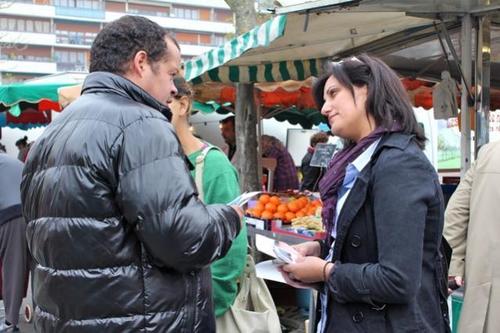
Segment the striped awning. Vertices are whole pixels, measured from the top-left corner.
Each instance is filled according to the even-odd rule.
[[[377,41],[409,31],[432,28],[433,21],[425,18],[407,16],[405,12],[378,12],[322,11],[311,15],[296,13],[279,15],[248,32],[224,44],[186,62],[184,73],[186,79],[196,84],[203,82],[241,83],[254,82],[279,82],[289,80],[301,81],[313,76],[321,75],[324,61],[340,58],[351,51],[358,52],[363,45],[371,45]]]
[[[318,58],[305,60],[284,61],[273,63],[269,63],[261,65],[242,66],[234,65],[224,66],[212,69],[192,79],[192,84],[197,84],[209,81],[227,83],[233,83],[237,82],[241,83],[260,82],[278,82],[290,80],[302,81],[312,76],[317,76],[319,72],[318,69],[321,62]]]
[[[254,82],[258,80],[277,81],[273,78],[281,77],[282,72],[284,77],[290,76],[289,71],[283,70],[287,68],[287,62],[283,62],[278,65],[268,64],[261,66],[231,66],[220,69],[218,68],[232,60],[241,56],[246,51],[260,47],[268,47],[269,43],[282,36],[285,31],[287,15],[279,15],[226,43],[222,46],[211,50],[191,60],[187,61],[184,65],[184,77],[189,81],[195,79],[198,83],[204,81],[229,82]],[[303,66],[299,66],[298,70],[301,75],[305,70]]]
[[[261,64],[243,65],[232,65],[227,63],[241,56],[247,51],[261,47],[268,47],[270,43],[283,36],[287,22],[287,15],[279,15],[261,25],[238,37],[228,42],[219,48],[215,48],[185,63],[184,68],[184,73],[186,80],[191,81],[195,84],[206,82],[238,83],[261,82],[278,82],[290,80],[302,81],[312,76],[317,76],[320,60],[318,59],[295,60],[272,62],[265,62]]]

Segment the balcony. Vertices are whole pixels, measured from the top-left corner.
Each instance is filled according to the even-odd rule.
[[[160,26],[169,28],[170,29],[176,29],[186,31],[202,31],[211,32],[219,34],[223,34],[234,33],[234,27],[232,23],[225,23],[208,21],[177,18],[172,17],[150,16],[146,16],[151,20],[159,24]],[[115,20],[127,14],[125,13],[115,12],[105,11],[106,16],[105,21],[110,22]]]
[[[52,74],[57,72],[56,64],[52,62],[51,58],[46,57],[20,56],[12,56],[2,55],[0,58],[0,72],[22,73],[43,74]]]
[[[1,9],[2,14],[19,16],[18,15],[38,17],[41,18],[50,18],[54,17],[54,8],[53,6],[33,4],[19,3],[16,1],[9,1],[5,3],[9,4],[4,6]]]
[[[180,46],[182,56],[197,56],[203,53],[208,51],[214,47],[207,46],[195,45],[185,44],[181,41]]]
[[[55,12],[56,16],[66,16],[83,18],[87,18],[101,20],[105,18],[105,13],[104,9],[93,9],[85,8],[71,7],[55,6]]]
[[[86,65],[82,63],[62,62],[57,62],[57,71],[61,72],[62,71],[70,71],[83,72],[87,72],[88,70],[87,66]]]
[[[10,47],[23,48],[27,45],[36,45],[51,46],[55,44],[56,40],[55,34],[51,33],[40,33],[24,32],[4,31],[0,31],[0,42],[3,47]]]

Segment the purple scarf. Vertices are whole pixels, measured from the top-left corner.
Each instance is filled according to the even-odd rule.
[[[329,247],[331,244],[331,233],[336,222],[336,208],[338,197],[338,192],[344,181],[347,165],[352,162],[358,157],[374,142],[383,136],[386,133],[401,131],[399,124],[395,123],[391,129],[379,127],[355,144],[347,147],[338,152],[332,159],[324,176],[319,183],[319,190],[323,204],[322,215],[323,223],[327,233],[326,240]]]

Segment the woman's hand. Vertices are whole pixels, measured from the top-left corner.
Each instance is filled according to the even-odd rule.
[[[308,256],[312,256],[319,257],[321,253],[321,248],[319,242],[315,241],[309,241],[292,246],[295,250],[305,257]]]
[[[289,275],[287,276],[292,280],[296,280],[307,283],[311,283],[320,282],[324,281],[326,275],[327,279],[334,265],[333,263],[329,262],[317,257],[313,256],[309,256],[300,258],[294,263],[284,265],[280,268]]]

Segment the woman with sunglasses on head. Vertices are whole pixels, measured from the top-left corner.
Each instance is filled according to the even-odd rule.
[[[323,115],[327,117],[333,134],[344,140],[344,148],[334,156],[319,186],[323,204],[322,216],[327,232],[326,241],[302,243],[295,248],[303,255],[296,263],[283,266],[283,270],[293,279],[310,283],[321,282],[318,332],[449,332],[445,274],[440,249],[443,224],[443,199],[437,174],[423,152],[426,138],[414,115],[412,106],[398,77],[389,67],[377,58],[361,55],[332,64],[325,76],[318,80],[313,89],[315,100]]]

